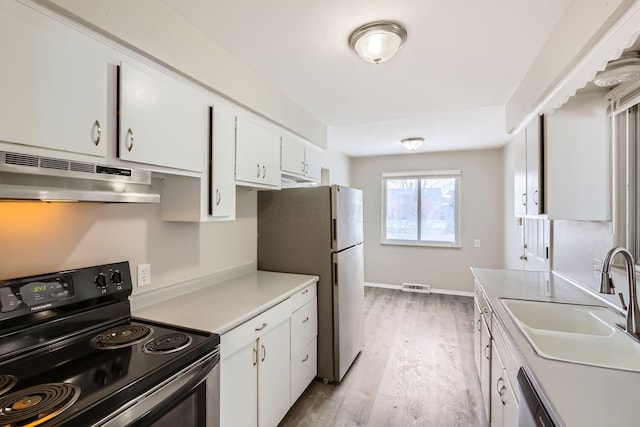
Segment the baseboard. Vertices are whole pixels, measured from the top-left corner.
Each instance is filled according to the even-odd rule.
[[[430,288],[430,293],[459,296],[472,297],[474,296],[474,292],[470,291],[466,291],[450,290],[444,289]],[[383,288],[388,289],[401,290],[401,285],[397,285],[381,283],[371,282],[364,282],[365,286],[370,287]]]

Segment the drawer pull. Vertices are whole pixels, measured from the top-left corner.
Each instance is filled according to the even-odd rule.
[[[257,358],[258,358],[257,354],[257,350],[254,346],[253,351],[253,366],[256,366],[257,364]]]
[[[479,318],[477,322],[477,330],[480,331],[481,331],[481,318]]]
[[[303,321],[302,319],[302,323],[305,323],[309,321],[310,319],[308,315]]]
[[[488,360],[490,360],[490,353],[487,352],[490,350],[490,345],[486,345],[484,350],[485,358]]]
[[[266,349],[264,345],[261,345],[262,350],[263,354],[261,360],[261,362],[264,362],[266,358]]]
[[[304,290],[300,293],[303,295],[308,293],[309,291],[308,287],[307,289]]]
[[[262,330],[266,328],[267,327],[267,323],[263,323],[261,327],[257,328],[255,328],[256,333],[257,332]]]
[[[309,359],[309,355],[305,355],[305,356],[302,360],[301,362],[303,363],[307,361]]]

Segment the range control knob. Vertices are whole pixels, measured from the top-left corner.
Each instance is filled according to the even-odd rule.
[[[107,286],[106,279],[104,273],[100,273],[96,276],[95,281],[94,281],[97,287],[102,288]]]
[[[123,282],[121,273],[117,270],[111,274],[111,279],[112,283],[116,284],[120,284]]]

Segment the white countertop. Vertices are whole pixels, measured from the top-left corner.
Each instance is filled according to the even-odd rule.
[[[601,300],[555,274],[544,272],[531,272],[472,268],[473,273],[483,289],[497,318],[516,346],[521,356],[523,364],[552,417],[558,426],[574,427],[633,426],[640,425],[640,418],[637,407],[640,397],[640,373],[571,363],[543,358],[537,354],[501,304],[498,298],[510,298],[601,305],[605,305]]]
[[[131,313],[136,317],[174,324],[222,334],[252,318],[318,280],[317,276],[260,271],[252,273],[154,304],[135,310]]]

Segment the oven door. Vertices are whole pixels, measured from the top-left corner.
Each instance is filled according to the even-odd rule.
[[[97,427],[158,427],[177,426],[181,425],[199,427],[219,427],[219,397],[220,379],[219,354],[217,348],[214,353],[196,362],[167,380],[125,405],[109,418],[93,425]]]

